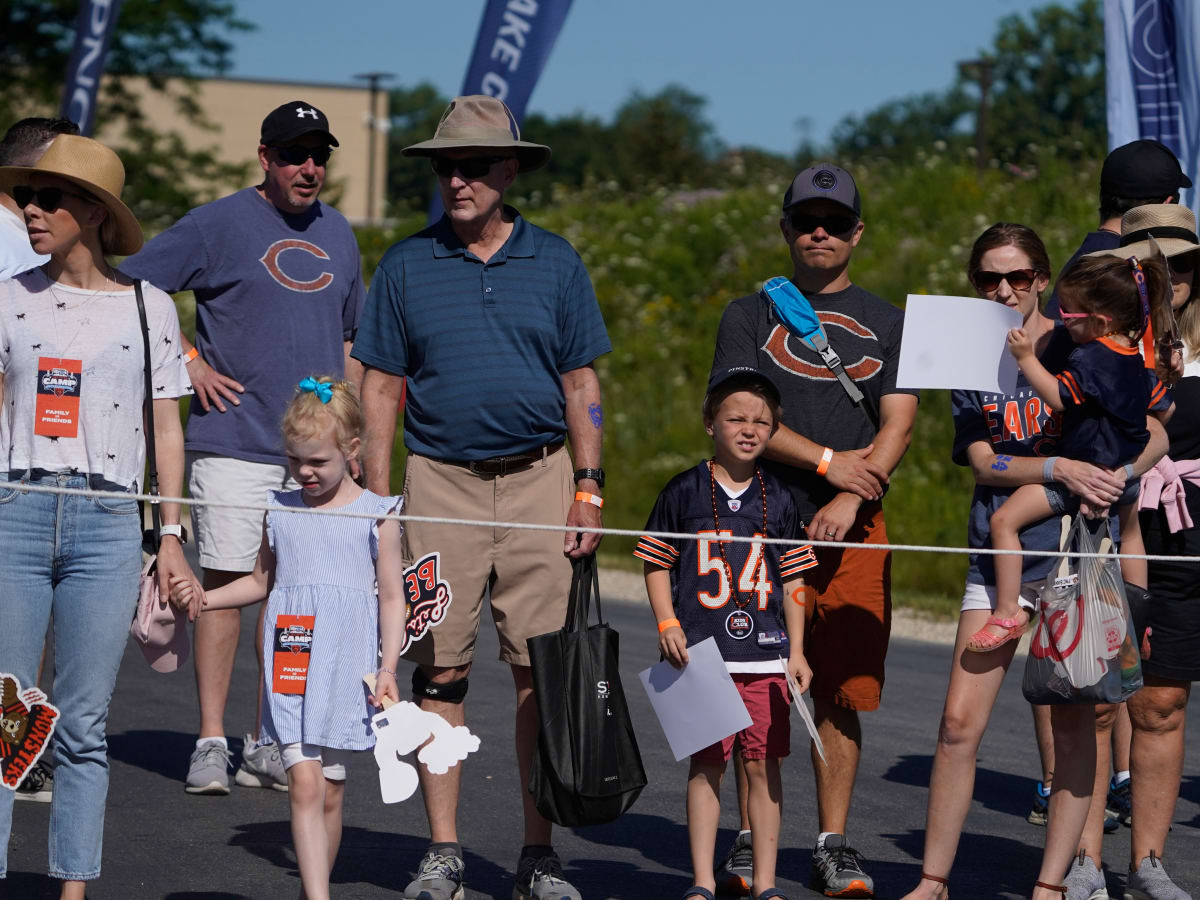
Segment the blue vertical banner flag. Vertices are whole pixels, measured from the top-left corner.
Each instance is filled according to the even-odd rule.
[[[1200,185],[1200,10],[1194,0],[1105,0],[1105,26],[1107,115],[1110,149],[1141,139],[1160,140],[1178,156],[1183,170],[1196,185]],[[1184,191],[1183,201],[1196,209],[1199,197],[1195,189]]]
[[[520,126],[528,101],[560,32],[571,5],[571,0],[488,0],[460,95],[485,94],[501,99],[509,108]],[[442,216],[440,195],[435,191],[430,211],[430,222]]]
[[[75,122],[83,135],[90,136],[93,132],[100,80],[122,0],[80,0],[75,29],[75,41],[68,65],[60,115]]]

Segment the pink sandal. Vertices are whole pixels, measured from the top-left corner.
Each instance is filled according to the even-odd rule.
[[[1033,622],[1033,616],[1027,613],[1028,618],[1024,624],[1014,617],[1001,618],[996,616],[989,617],[986,624],[974,634],[967,642],[966,649],[973,652],[982,653],[989,652],[1002,646],[1011,640],[1020,638],[1031,626]],[[993,633],[987,630],[991,625],[1004,629],[1004,633],[999,635]]]

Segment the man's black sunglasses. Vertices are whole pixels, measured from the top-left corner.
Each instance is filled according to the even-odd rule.
[[[292,145],[294,146],[276,146],[272,147],[279,159],[286,164],[296,166],[303,165],[310,156],[316,166],[325,166],[333,152],[331,147],[320,147],[312,148]]]
[[[475,179],[486,175],[496,163],[509,158],[501,156],[479,157],[469,157],[461,159],[455,159],[448,157],[434,156],[430,161],[434,172],[440,177],[449,178],[457,171],[466,179]]]
[[[72,196],[90,202],[97,202],[94,198],[84,194],[64,190],[58,187],[45,187],[37,189],[27,185],[13,186],[11,190],[13,198],[19,208],[24,209],[32,202],[36,201],[36,205],[44,212],[53,213],[58,209],[64,196]]]
[[[794,231],[801,234],[811,234],[819,227],[824,229],[829,235],[840,235],[849,232],[856,226],[858,219],[851,215],[842,215],[836,214],[823,216],[798,212],[790,214],[789,221]]]

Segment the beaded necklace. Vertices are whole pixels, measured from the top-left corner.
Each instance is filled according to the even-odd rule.
[[[713,517],[719,552],[729,583],[735,606],[739,609],[743,609],[751,603],[751,597],[743,598],[738,584],[734,579],[732,569],[728,562],[724,545],[724,541],[720,539],[720,527],[717,503],[717,485],[715,477],[715,460],[709,460],[710,490]],[[760,468],[756,463],[754,471],[760,486],[763,522],[761,535],[767,537],[767,498],[765,484]]]

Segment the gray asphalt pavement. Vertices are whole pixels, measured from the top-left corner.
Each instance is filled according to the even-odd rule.
[[[109,738],[112,772],[105,836],[103,877],[88,890],[91,900],[138,898],[173,900],[235,900],[297,896],[299,880],[290,840],[287,796],[273,791],[235,787],[229,797],[193,797],[182,790],[197,721],[192,670],[165,675],[152,672],[132,643],[127,651],[111,709]],[[949,665],[949,647],[896,639],[890,652],[883,709],[865,716],[864,752],[848,839],[866,856],[880,898],[899,898],[919,877],[929,768]],[[611,825],[560,831],[555,841],[568,875],[588,899],[677,898],[691,881],[683,802],[687,764],[673,761],[635,674],[657,660],[655,633],[646,608],[608,602],[604,611],[622,638],[622,673],[650,782],[630,812]],[[1015,670],[1008,677],[980,752],[975,797],[951,880],[955,897],[977,899],[1026,897],[1037,871],[1044,830],[1024,822],[1038,772],[1029,711]],[[468,898],[509,898],[522,835],[511,727],[512,680],[497,659],[495,636],[485,624],[467,703],[469,723],[483,745],[466,763],[459,829],[467,860]],[[332,877],[334,898],[397,898],[425,847],[427,831],[419,794],[405,803],[387,806],[380,801],[372,755],[359,754],[350,770],[341,853]],[[819,896],[805,887],[816,824],[813,785],[802,724],[793,719],[794,756],[785,764],[785,816],[779,861],[780,885],[793,899]],[[0,881],[0,894],[13,900],[57,895],[45,875],[49,805],[24,802],[16,804],[7,885]],[[1196,892],[1200,887],[1200,750],[1192,744],[1166,861],[1177,881]],[[257,690],[251,639],[253,611],[248,609],[226,722],[231,736],[250,730]],[[1129,831],[1124,829],[1104,841],[1109,889],[1119,899],[1127,863]],[[719,845],[723,852],[736,831],[736,803],[729,781]]]

